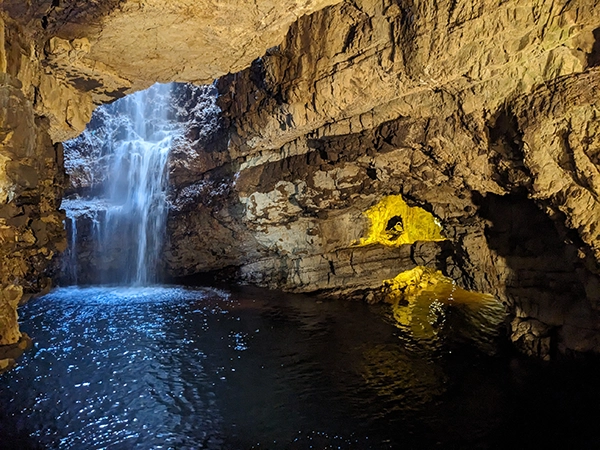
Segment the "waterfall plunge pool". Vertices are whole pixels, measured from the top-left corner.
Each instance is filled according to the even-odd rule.
[[[600,417],[600,383],[595,376],[597,368],[539,364],[501,352],[493,356],[453,332],[453,311],[449,311],[435,341],[420,341],[392,321],[389,306],[337,301],[321,301],[309,296],[283,294],[252,288],[227,289],[170,287],[141,288],[78,287],[58,289],[22,307],[22,327],[36,342],[14,371],[0,375],[0,448],[21,449],[260,449],[532,448],[566,446],[570,448],[599,448],[600,436],[594,431]]]
[[[425,294],[396,300],[392,306],[334,301],[247,288],[226,289],[175,287],[74,287],[57,289],[21,308],[22,328],[35,342],[15,370],[0,375],[0,449],[34,449],[366,449],[499,448],[550,447],[600,448],[600,438],[593,432],[600,416],[600,388],[594,368],[539,365],[499,350],[498,317],[504,317],[493,303],[458,302],[439,285]],[[97,109],[83,135],[65,143],[65,165],[71,182],[63,206],[67,214],[68,250],[62,259],[58,284],[101,283],[142,286],[160,280],[162,243],[168,208],[168,153],[185,133],[185,123],[192,123],[208,136],[217,131],[219,111],[214,87],[157,85]],[[186,104],[194,103],[190,112],[173,101],[173,92]]]

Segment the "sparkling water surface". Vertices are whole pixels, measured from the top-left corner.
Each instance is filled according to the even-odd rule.
[[[34,348],[25,355],[16,369],[0,376],[0,448],[23,449],[281,449],[542,448],[600,448],[600,434],[595,430],[600,416],[599,371],[589,366],[539,364],[502,352],[491,355],[488,336],[483,346],[463,338],[478,334],[457,332],[452,326],[478,322],[452,319],[456,314],[449,310],[435,341],[421,342],[393,321],[388,306],[339,301],[322,301],[308,296],[288,295],[256,289],[228,289],[169,287],[142,288],[61,288],[22,307],[22,328],[34,338]]]

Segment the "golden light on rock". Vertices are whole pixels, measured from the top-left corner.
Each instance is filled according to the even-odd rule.
[[[393,318],[397,326],[417,339],[426,342],[434,343],[440,337],[458,333],[464,337],[468,336],[478,346],[492,350],[491,340],[497,335],[506,315],[505,307],[492,295],[465,290],[457,286],[455,282],[438,271],[418,265],[413,269],[401,273],[393,279],[384,281],[383,289],[386,301],[391,304]]]
[[[388,246],[398,246],[406,244],[411,244],[417,241],[438,241],[445,240],[440,222],[432,214],[419,207],[408,206],[401,195],[391,195],[385,197],[378,203],[365,212],[366,217],[370,220],[370,226],[367,236],[359,241],[358,245],[380,244]]]

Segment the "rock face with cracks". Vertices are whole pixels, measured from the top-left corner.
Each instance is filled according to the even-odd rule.
[[[5,309],[0,315],[14,330],[5,344],[17,340],[15,306],[24,294],[42,289],[45,264],[65,243],[58,210],[63,183],[60,141],[77,135],[88,121],[93,107],[157,81],[205,82],[218,77],[219,131],[209,139],[200,139],[199,127],[190,127],[187,141],[174,150],[171,162],[171,207],[165,268],[174,276],[224,270],[239,280],[271,287],[374,299],[382,281],[419,265],[442,271],[464,287],[492,294],[505,303],[511,315],[511,338],[522,351],[544,358],[574,352],[600,352],[600,242],[599,169],[600,4],[589,0],[576,0],[559,4],[548,0],[468,1],[371,1],[255,2],[246,15],[239,13],[232,2],[86,2],[8,1],[2,4],[3,41],[0,46],[2,117],[0,163],[0,227],[2,251],[0,271]],[[446,240],[398,246],[356,245],[370,227],[364,213],[387,196],[400,194],[411,205],[427,210],[440,222]]]
[[[598,352],[598,235],[594,236],[599,217],[594,184],[598,176],[598,161],[594,159],[597,135],[598,42],[600,15],[588,2],[571,3],[558,9],[552,2],[506,2],[502,4],[403,3],[345,2],[297,20],[284,41],[245,71],[219,80],[222,120],[229,134],[229,145],[217,168],[203,172],[201,180],[175,189],[199,193],[191,208],[173,209],[167,260],[174,275],[236,266],[236,277],[255,283],[299,291],[321,291],[373,299],[372,289],[388,276],[390,267],[396,274],[420,264],[444,271],[465,288],[493,294],[506,304],[512,317],[512,340],[525,352],[547,358],[558,353]],[[364,213],[387,195],[402,194],[411,205],[426,208],[441,222],[447,242],[426,244],[425,258],[413,247],[407,260],[385,247],[355,247],[369,227]],[[370,278],[380,270],[377,281]]]

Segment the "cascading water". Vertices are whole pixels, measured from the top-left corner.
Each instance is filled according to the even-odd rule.
[[[126,110],[133,113],[132,127],[124,140],[115,143],[114,157],[107,185],[107,198],[109,202],[97,241],[101,249],[110,248],[111,241],[120,234],[126,263],[122,281],[139,285],[143,285],[155,281],[156,268],[161,247],[166,211],[166,161],[173,137],[172,130],[165,130],[164,125],[167,121],[165,105],[155,102],[152,115],[148,116],[148,93],[144,92],[126,99]],[[168,93],[169,86],[160,86],[155,89],[162,98]]]
[[[69,252],[64,261],[67,266],[63,272],[68,276],[70,284],[77,284],[82,254],[92,261],[93,276],[87,276],[88,281],[110,284],[145,285],[156,283],[167,211],[166,196],[168,155],[174,139],[178,136],[179,128],[175,121],[169,120],[170,95],[171,85],[156,84],[149,89],[126,97],[110,105],[99,108],[91,124],[82,136],[64,145],[71,158],[70,177],[86,187],[86,195],[79,194],[62,202],[67,212],[70,241]],[[82,230],[89,238],[88,248],[78,244],[78,231]],[[84,172],[77,172],[77,166],[87,168]]]

